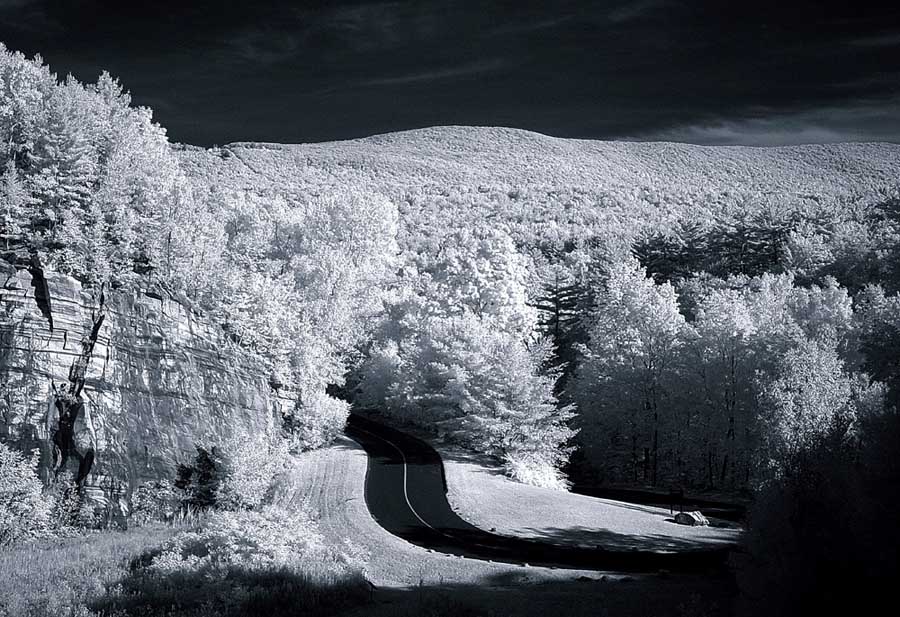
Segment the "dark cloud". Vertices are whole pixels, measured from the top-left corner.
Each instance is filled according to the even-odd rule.
[[[845,139],[899,139],[895,118],[900,114],[900,8],[821,0],[760,0],[751,4],[713,0],[642,0],[530,2],[421,1],[411,2],[296,2],[265,0],[243,3],[129,0],[0,0],[0,41],[29,55],[39,51],[56,71],[93,81],[103,68],[120,77],[137,103],[150,105],[173,139],[202,145],[240,140],[299,142],[337,139],[436,124],[504,125],[536,130],[554,135],[593,138],[663,138],[712,143],[788,143]]]

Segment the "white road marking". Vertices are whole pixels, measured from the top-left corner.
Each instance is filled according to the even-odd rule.
[[[400,447],[390,440],[358,426],[355,426],[356,429],[362,431],[387,443],[400,453],[403,463],[403,486],[404,498],[409,509],[421,523],[430,529],[446,537],[457,541],[454,537],[440,530],[435,528],[422,518],[412,505],[409,499],[407,485],[408,473],[407,469],[408,463],[404,453]]]

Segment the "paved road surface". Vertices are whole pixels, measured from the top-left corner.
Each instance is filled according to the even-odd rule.
[[[629,551],[606,550],[602,546],[588,547],[560,546],[536,541],[499,536],[476,528],[454,513],[447,500],[443,467],[439,454],[425,442],[357,414],[351,414],[345,433],[365,449],[369,457],[365,488],[366,503],[374,519],[388,531],[414,544],[445,553],[479,559],[510,563],[581,569],[638,572],[652,572],[663,569],[673,572],[722,570],[730,549],[722,548],[673,552]]]

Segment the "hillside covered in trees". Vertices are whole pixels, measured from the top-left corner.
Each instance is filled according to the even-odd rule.
[[[676,486],[757,495],[766,506],[755,528],[763,538],[781,538],[835,568],[834,544],[845,542],[871,548],[869,564],[885,557],[871,542],[806,536],[802,529],[868,528],[897,489],[897,462],[885,458],[897,433],[896,408],[900,392],[900,145],[844,144],[765,149],[565,140],[511,129],[435,128],[340,143],[303,145],[235,144],[207,150],[170,143],[148,109],[134,108],[122,87],[106,73],[93,85],[56,77],[46,66],[2,49],[0,55],[0,258],[19,268],[46,269],[72,276],[94,293],[99,330],[106,295],[148,291],[176,296],[207,317],[295,402],[281,429],[295,448],[322,447],[342,428],[351,404],[382,411],[502,460],[509,474],[522,481],[564,489],[572,479],[613,485]],[[84,382],[75,364],[68,385],[57,393],[61,415],[78,403]],[[834,498],[847,489],[857,496],[849,505]]]
[[[406,419],[459,431],[460,420],[499,389],[468,380],[481,373],[505,374],[499,364],[473,364],[471,347],[492,348],[482,334],[449,357],[433,345],[438,325],[423,326],[422,311],[456,321],[475,318],[471,326],[453,325],[457,333],[492,319],[491,334],[507,331],[526,344],[540,373],[555,383],[560,419],[577,431],[576,471],[597,482],[673,484],[747,490],[754,458],[760,452],[764,392],[779,373],[784,353],[813,341],[826,356],[833,347],[850,379],[864,370],[890,384],[881,364],[891,361],[863,353],[862,314],[884,304],[899,284],[895,270],[898,146],[887,144],[844,144],[763,149],[563,140],[517,130],[450,127],[418,130],[339,143],[299,145],[238,144],[207,150],[184,147],[178,154],[188,174],[212,185],[260,195],[377,191],[398,206],[399,275],[385,320],[356,376],[362,403],[392,409]],[[438,307],[410,306],[409,296]],[[460,385],[456,370],[465,371],[465,387]]]

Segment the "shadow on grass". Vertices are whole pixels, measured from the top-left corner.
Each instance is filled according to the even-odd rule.
[[[441,447],[440,456],[445,462],[449,462],[474,465],[474,469],[470,470],[471,473],[509,478],[503,471],[502,462],[500,459],[481,453],[468,452],[460,446],[450,443],[443,442],[439,444]]]
[[[272,617],[333,615],[371,601],[372,588],[362,576],[337,575],[315,572],[306,573],[288,569],[259,570],[231,567],[210,576],[208,572],[180,571],[164,575],[145,568],[154,556],[148,553],[131,563],[130,574],[108,591],[107,595],[89,606],[96,613],[118,617],[232,617],[255,616]]]
[[[576,546],[586,546],[613,551],[642,551],[655,552],[682,551],[686,552],[709,551],[718,549],[736,547],[739,540],[737,533],[733,536],[725,535],[719,530],[704,531],[700,529],[693,530],[690,537],[662,534],[621,534],[606,529],[581,526],[573,526],[564,528],[524,528],[528,535],[536,541],[557,545]],[[671,525],[677,525],[671,518]]]
[[[491,575],[474,585],[454,585],[426,584],[404,589],[380,589],[375,592],[371,603],[346,613],[347,617],[450,617],[531,616],[564,615],[568,617],[593,617],[597,615],[628,617],[651,615],[659,617],[724,617],[730,614],[736,591],[730,576],[637,576],[607,575],[583,576],[575,580],[541,580],[533,577],[528,568]]]

